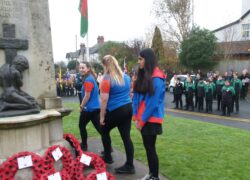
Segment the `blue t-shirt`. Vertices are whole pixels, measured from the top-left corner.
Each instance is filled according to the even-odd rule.
[[[108,111],[112,111],[122,106],[131,102],[130,95],[130,78],[128,75],[124,74],[124,83],[123,85],[119,85],[118,83],[111,79],[109,75],[105,75],[103,78],[101,85],[101,91],[104,93],[108,93],[109,95],[107,106]]]
[[[99,92],[98,86],[95,79],[92,75],[88,75],[85,79],[82,86],[82,99],[83,99],[85,95],[85,91],[88,92],[90,92],[90,97],[88,101],[83,109],[84,111],[88,111],[91,112],[97,109],[100,109]]]

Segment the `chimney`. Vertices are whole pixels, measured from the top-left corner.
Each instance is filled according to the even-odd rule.
[[[80,44],[80,49],[85,49],[85,44],[83,43]]]
[[[98,36],[97,39],[97,43],[99,44],[103,44],[104,42],[104,37],[102,36]]]

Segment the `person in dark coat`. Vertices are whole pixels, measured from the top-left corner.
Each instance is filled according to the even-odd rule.
[[[234,88],[230,85],[230,81],[226,79],[225,84],[222,89],[222,115],[225,116],[227,112],[227,116],[230,116],[232,104],[233,94],[234,96],[235,92]]]
[[[176,102],[175,100],[176,105],[175,108],[178,109],[179,107],[179,103],[180,105],[180,109],[182,109],[183,105],[182,100],[183,86],[181,82],[180,83],[180,78],[177,78],[177,80],[175,88],[175,93],[174,91],[175,95],[176,99],[175,98]]]

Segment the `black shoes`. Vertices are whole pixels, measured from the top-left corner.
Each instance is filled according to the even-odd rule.
[[[126,165],[126,164],[120,167],[116,168],[115,169],[115,173],[122,174],[134,174],[135,173],[135,169],[134,166]]]
[[[108,164],[112,164],[114,162],[111,156],[110,154],[110,156],[106,156],[104,154],[100,156],[102,157],[101,158],[105,161],[104,162]]]
[[[160,180],[160,178],[154,177],[153,178],[152,174],[149,174],[144,177],[138,180]]]
[[[81,148],[83,151],[87,151],[88,149],[87,145],[82,145],[84,144],[80,143]]]

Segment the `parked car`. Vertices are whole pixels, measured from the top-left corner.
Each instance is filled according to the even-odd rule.
[[[168,88],[169,86],[168,90],[169,88],[170,93],[174,93],[173,92],[175,86],[175,82],[176,83],[174,79],[174,75],[172,78],[172,80],[171,78]],[[185,74],[180,74],[182,75],[176,75],[178,79],[179,77],[181,84],[182,82],[182,84],[184,88],[184,83],[187,78],[187,75]],[[196,78],[196,76],[195,75],[191,75],[191,76],[193,80],[193,82]]]

